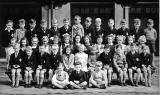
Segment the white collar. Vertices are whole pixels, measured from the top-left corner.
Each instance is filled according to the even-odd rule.
[[[5,28],[5,30],[8,30],[8,28]],[[13,30],[13,28],[9,29],[12,30]]]

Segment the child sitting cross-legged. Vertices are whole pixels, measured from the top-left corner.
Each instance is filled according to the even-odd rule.
[[[64,71],[64,68],[62,63],[61,62],[57,68],[57,70],[56,70],[54,75],[52,79],[52,84],[53,84],[52,88],[57,88],[64,89],[62,88],[67,89],[68,88],[69,82],[69,77],[68,73]]]
[[[105,89],[107,86],[107,78],[106,74],[102,69],[103,64],[102,63],[101,61],[97,61],[96,64],[95,71],[93,71],[89,80],[89,87],[94,87],[102,89]]]
[[[76,62],[74,65],[75,69],[76,70],[72,71],[69,77],[70,84],[70,88],[73,89],[82,89],[80,88],[86,89],[87,83],[86,73],[80,69],[82,69],[82,63],[80,62]]]

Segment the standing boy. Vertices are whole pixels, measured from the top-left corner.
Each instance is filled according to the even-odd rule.
[[[25,37],[26,33],[25,24],[26,21],[24,19],[20,19],[19,22],[19,28],[15,30],[14,36],[17,40],[18,44],[22,38]]]
[[[13,21],[12,20],[8,20],[6,24],[6,28],[5,29],[2,33],[2,37],[1,35],[2,39],[2,44],[4,47],[8,47],[11,39],[13,38],[14,32],[13,25]]]

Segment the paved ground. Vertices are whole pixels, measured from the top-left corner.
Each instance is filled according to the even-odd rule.
[[[152,87],[143,87],[145,86],[133,87],[129,86],[125,87],[121,87],[117,85],[112,85],[112,87],[109,87],[104,90],[100,89],[91,89],[89,88],[85,90],[68,90],[52,89],[48,89],[44,87],[45,88],[40,89],[34,88],[35,87],[29,88],[25,88],[22,86],[18,88],[11,88],[9,84],[9,80],[7,76],[4,74],[2,68],[0,71],[0,95],[32,95],[56,95],[54,94],[63,95],[95,95],[160,95],[159,90],[159,78],[160,80],[159,73],[159,61],[158,56],[155,61],[156,63],[157,70],[156,71],[152,76]],[[0,61],[1,63],[1,59]]]

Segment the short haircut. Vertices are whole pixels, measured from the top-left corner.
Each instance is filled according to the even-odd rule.
[[[114,23],[114,19],[111,18],[107,21],[109,22],[113,21]]]
[[[80,19],[82,18],[78,15],[77,15],[73,18],[76,19],[82,20]]]
[[[105,45],[104,48],[105,49],[110,49],[110,46],[109,45]]]
[[[29,24],[33,24],[37,22],[36,21],[35,19],[30,19],[29,22]]]
[[[139,18],[135,18],[134,21],[134,23],[141,23],[141,20]]]
[[[96,18],[95,21],[100,21],[101,23],[101,18]]]
[[[87,17],[86,20],[87,21],[88,21],[92,22],[92,18],[91,17]]]
[[[98,61],[97,60],[96,65],[102,66],[104,64],[100,61]]]
[[[42,19],[40,23],[41,24],[46,23],[48,22],[44,19]]]
[[[32,39],[30,40],[37,39],[37,41],[39,41],[37,37],[32,37]]]
[[[11,20],[7,20],[6,24],[11,23],[13,24],[13,21]]]
[[[21,19],[17,22],[25,24],[26,20],[25,22],[25,19]]]
[[[69,21],[69,18],[65,18],[64,17],[63,22],[68,21]]]
[[[31,46],[27,46],[26,48],[26,52],[27,51],[31,50],[32,52],[32,47]]]
[[[147,24],[154,24],[154,23],[153,19],[148,19],[147,22]]]
[[[25,40],[26,40],[26,45],[28,45],[29,44],[27,39],[28,38],[24,37],[20,40],[20,46],[22,46],[22,41]]]
[[[120,22],[120,24],[125,23],[126,23],[126,20],[124,19],[123,18]]]
[[[75,66],[78,65],[82,65],[82,63],[80,62],[75,62],[74,66],[75,64]]]

